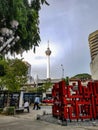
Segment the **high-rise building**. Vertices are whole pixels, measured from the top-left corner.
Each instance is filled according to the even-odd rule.
[[[98,30],[96,30],[96,31],[90,34],[88,39],[89,43],[90,52],[91,56],[91,61],[90,66],[92,77],[94,80],[98,80]]]
[[[27,65],[28,69],[27,74],[27,83],[31,83],[32,82],[31,69],[31,64],[30,64],[26,61],[23,62]]]

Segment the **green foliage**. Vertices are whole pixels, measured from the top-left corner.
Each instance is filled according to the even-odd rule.
[[[3,111],[3,108],[0,108],[0,113],[4,112]]]
[[[6,68],[7,64],[4,59],[0,59],[0,77],[5,75],[6,73]]]
[[[5,74],[4,66],[0,64],[0,76],[4,76]]]
[[[46,92],[50,87],[51,89],[52,83],[51,82],[47,82],[42,85],[43,86],[34,87],[32,91],[35,92]]]
[[[39,32],[40,34],[39,27],[39,13],[42,4],[46,4],[49,5],[46,0],[31,0],[31,4],[29,6],[28,0],[0,0],[0,28],[4,27],[11,28],[10,22],[13,20],[17,20],[19,23],[18,29],[17,30],[15,34],[15,37],[17,34],[20,38],[20,39],[12,48],[11,46],[10,52],[12,53],[16,52],[17,53],[21,53],[21,50],[27,51],[33,48],[35,51],[35,47],[39,45],[40,41],[40,39]]]
[[[69,78],[68,75],[65,79],[66,85],[69,85]]]
[[[7,107],[6,109],[6,113],[4,114],[9,115],[14,115],[15,113],[15,107],[9,106],[11,107]]]
[[[6,86],[5,87],[10,91],[16,91],[21,90],[19,89],[23,86],[22,85],[26,83],[27,79],[27,74],[28,68],[26,64],[21,60],[17,59],[11,59],[13,60],[7,59],[9,60],[1,61],[0,60],[0,64],[3,62],[5,68],[6,74],[0,78],[0,87]]]
[[[84,80],[91,79],[91,75],[86,73],[82,73],[84,74],[78,74],[72,77],[71,80],[72,78],[77,79]]]
[[[47,82],[45,83],[40,87],[37,88],[37,91],[40,92],[46,92],[52,85],[52,83],[51,82]]]
[[[5,85],[5,77],[7,69],[7,63],[2,57],[0,60],[0,88],[2,91]]]
[[[44,3],[48,5],[50,4],[45,0],[41,0],[41,3],[44,4]]]
[[[5,81],[6,81],[4,76],[0,77],[0,90],[3,90],[5,86]]]

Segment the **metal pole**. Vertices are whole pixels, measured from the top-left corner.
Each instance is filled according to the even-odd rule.
[[[64,71],[63,64],[61,64],[62,74],[62,78],[64,78]]]

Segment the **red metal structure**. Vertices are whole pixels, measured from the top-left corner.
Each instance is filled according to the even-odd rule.
[[[65,120],[69,119],[70,121],[74,120],[78,120],[77,121],[81,119],[82,120],[86,119],[90,119],[90,120],[98,118],[98,81],[90,82],[88,82],[87,86],[84,86],[80,83],[82,82],[78,80],[77,83],[77,87],[75,83],[72,85],[66,85],[65,81],[60,81],[62,82],[57,83],[53,86],[52,93],[52,95],[54,99],[52,110],[52,112],[53,116],[58,117],[61,119]]]

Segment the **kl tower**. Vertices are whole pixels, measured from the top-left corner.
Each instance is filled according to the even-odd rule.
[[[50,59],[51,51],[49,47],[49,40],[48,42],[48,47],[46,51],[45,52],[45,53],[47,57],[47,79],[50,79]]]

